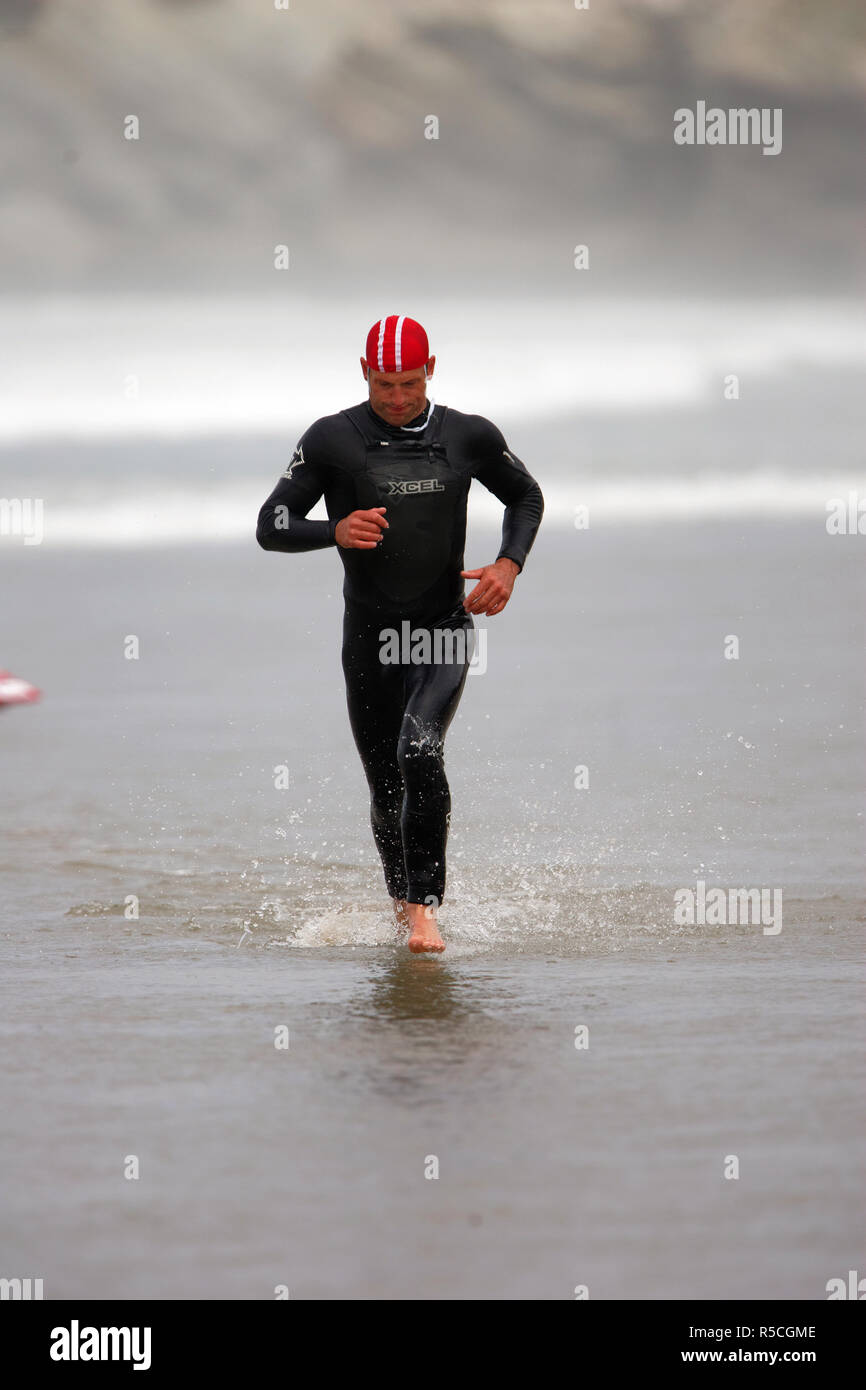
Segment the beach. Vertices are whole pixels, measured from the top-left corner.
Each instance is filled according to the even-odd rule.
[[[336,554],[267,555],[248,539],[125,544],[25,545],[13,536],[0,549],[6,665],[43,688],[41,703],[0,716],[5,788],[3,879],[5,1265],[18,1275],[44,1278],[46,1298],[245,1298],[462,1299],[666,1298],[824,1298],[826,1281],[858,1266],[862,1120],[862,537],[828,535],[824,517],[779,513],[610,521],[580,530],[556,514],[543,527],[506,613],[487,620],[487,669],[471,676],[445,748],[453,802],[441,959],[412,959],[397,940],[369,827],[366,788],[349,730],[339,664],[341,570]],[[698,885],[779,890],[785,907],[778,933],[758,921],[678,923],[675,895]],[[115,443],[108,467],[135,457],[136,485],[166,496],[161,447]],[[466,565],[492,560],[499,534],[483,516],[471,523]],[[199,439],[173,446],[187,480],[213,469]],[[557,467],[520,451],[541,483]],[[728,636],[739,637],[738,659],[724,657]],[[103,465],[93,449],[87,486]]]

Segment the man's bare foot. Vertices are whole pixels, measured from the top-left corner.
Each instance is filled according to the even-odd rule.
[[[392,901],[396,923],[398,929],[409,929],[410,922],[407,910],[408,904],[405,899],[401,899],[393,898]]]
[[[441,952],[445,950],[445,944],[439,931],[434,908],[423,904],[407,902],[406,906],[410,929],[408,944],[409,950],[415,953],[430,952]]]

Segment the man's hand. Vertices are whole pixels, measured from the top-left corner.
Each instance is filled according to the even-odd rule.
[[[470,571],[460,571],[463,578],[474,578],[480,581],[465,598],[463,605],[465,610],[470,613],[492,616],[502,611],[510,598],[515,580],[520,568],[516,562],[506,557],[502,557],[492,564]]]
[[[385,506],[371,509],[354,511],[337,523],[334,534],[337,544],[344,548],[373,549],[378,545],[382,537],[382,528],[388,528],[389,524],[384,518]]]

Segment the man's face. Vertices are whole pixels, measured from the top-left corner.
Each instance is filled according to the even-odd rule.
[[[368,379],[370,404],[375,412],[388,423],[394,425],[406,424],[425,409],[427,380],[432,376],[436,357],[431,357],[427,363],[427,378],[423,368],[397,373],[380,372],[369,366],[362,356],[361,361],[362,370]]]

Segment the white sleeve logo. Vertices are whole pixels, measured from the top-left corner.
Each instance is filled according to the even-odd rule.
[[[302,446],[299,443],[293,455],[290,464],[282,476],[286,479],[291,479],[294,470],[305,462]]]

